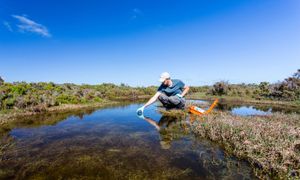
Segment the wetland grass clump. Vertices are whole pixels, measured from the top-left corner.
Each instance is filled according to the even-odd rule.
[[[183,118],[189,118],[193,126],[193,132],[202,137],[218,143],[224,148],[226,152],[234,155],[241,159],[244,159],[251,163],[256,175],[261,178],[274,178],[285,179],[289,178],[296,179],[300,178],[300,114],[293,114],[273,113],[272,115],[262,116],[237,116],[227,112],[213,112],[212,114],[201,116],[187,115],[187,111],[179,111],[175,110],[171,111],[163,111],[162,109],[161,113],[166,116],[177,116]]]

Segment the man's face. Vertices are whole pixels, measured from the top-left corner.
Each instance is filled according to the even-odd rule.
[[[163,82],[164,86],[168,86],[169,84],[169,80],[171,79],[167,79]]]

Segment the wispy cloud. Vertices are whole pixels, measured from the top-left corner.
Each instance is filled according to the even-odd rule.
[[[51,35],[48,30],[47,27],[32,20],[23,15],[24,16],[16,15],[12,15],[12,17],[18,20],[20,24],[17,24],[18,29],[22,32],[30,32],[38,34],[45,37],[51,37]]]
[[[3,25],[11,32],[13,32],[13,30],[9,22],[5,21],[4,20]]]
[[[135,19],[144,14],[143,13],[139,8],[135,8],[132,10],[132,14],[131,19]]]

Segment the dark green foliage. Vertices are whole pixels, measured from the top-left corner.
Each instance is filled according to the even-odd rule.
[[[213,95],[227,95],[229,86],[228,83],[229,82],[222,81],[220,82],[215,83],[211,89],[210,88],[210,93]]]
[[[268,97],[270,94],[270,84],[267,82],[261,82],[259,85],[259,95],[264,97]]]

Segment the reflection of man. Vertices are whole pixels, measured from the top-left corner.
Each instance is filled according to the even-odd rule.
[[[182,127],[174,128],[175,125],[176,127],[176,122],[178,122],[178,119],[165,116],[162,116],[159,122],[158,123],[154,120],[148,117],[145,117],[142,115],[143,119],[152,125],[157,129],[160,134],[160,144],[162,149],[168,149],[171,147],[171,143],[173,139],[178,138],[177,136],[185,133],[182,133]]]
[[[189,87],[184,84],[181,80],[175,79],[171,79],[170,74],[166,72],[165,72],[163,73],[162,73],[159,80],[161,84],[156,93],[152,98],[150,98],[148,102],[137,110],[138,115],[142,115],[145,108],[153,103],[158,99],[163,105],[165,107],[169,109],[174,108],[183,109],[185,105],[185,101],[183,97],[185,96],[189,89]]]

